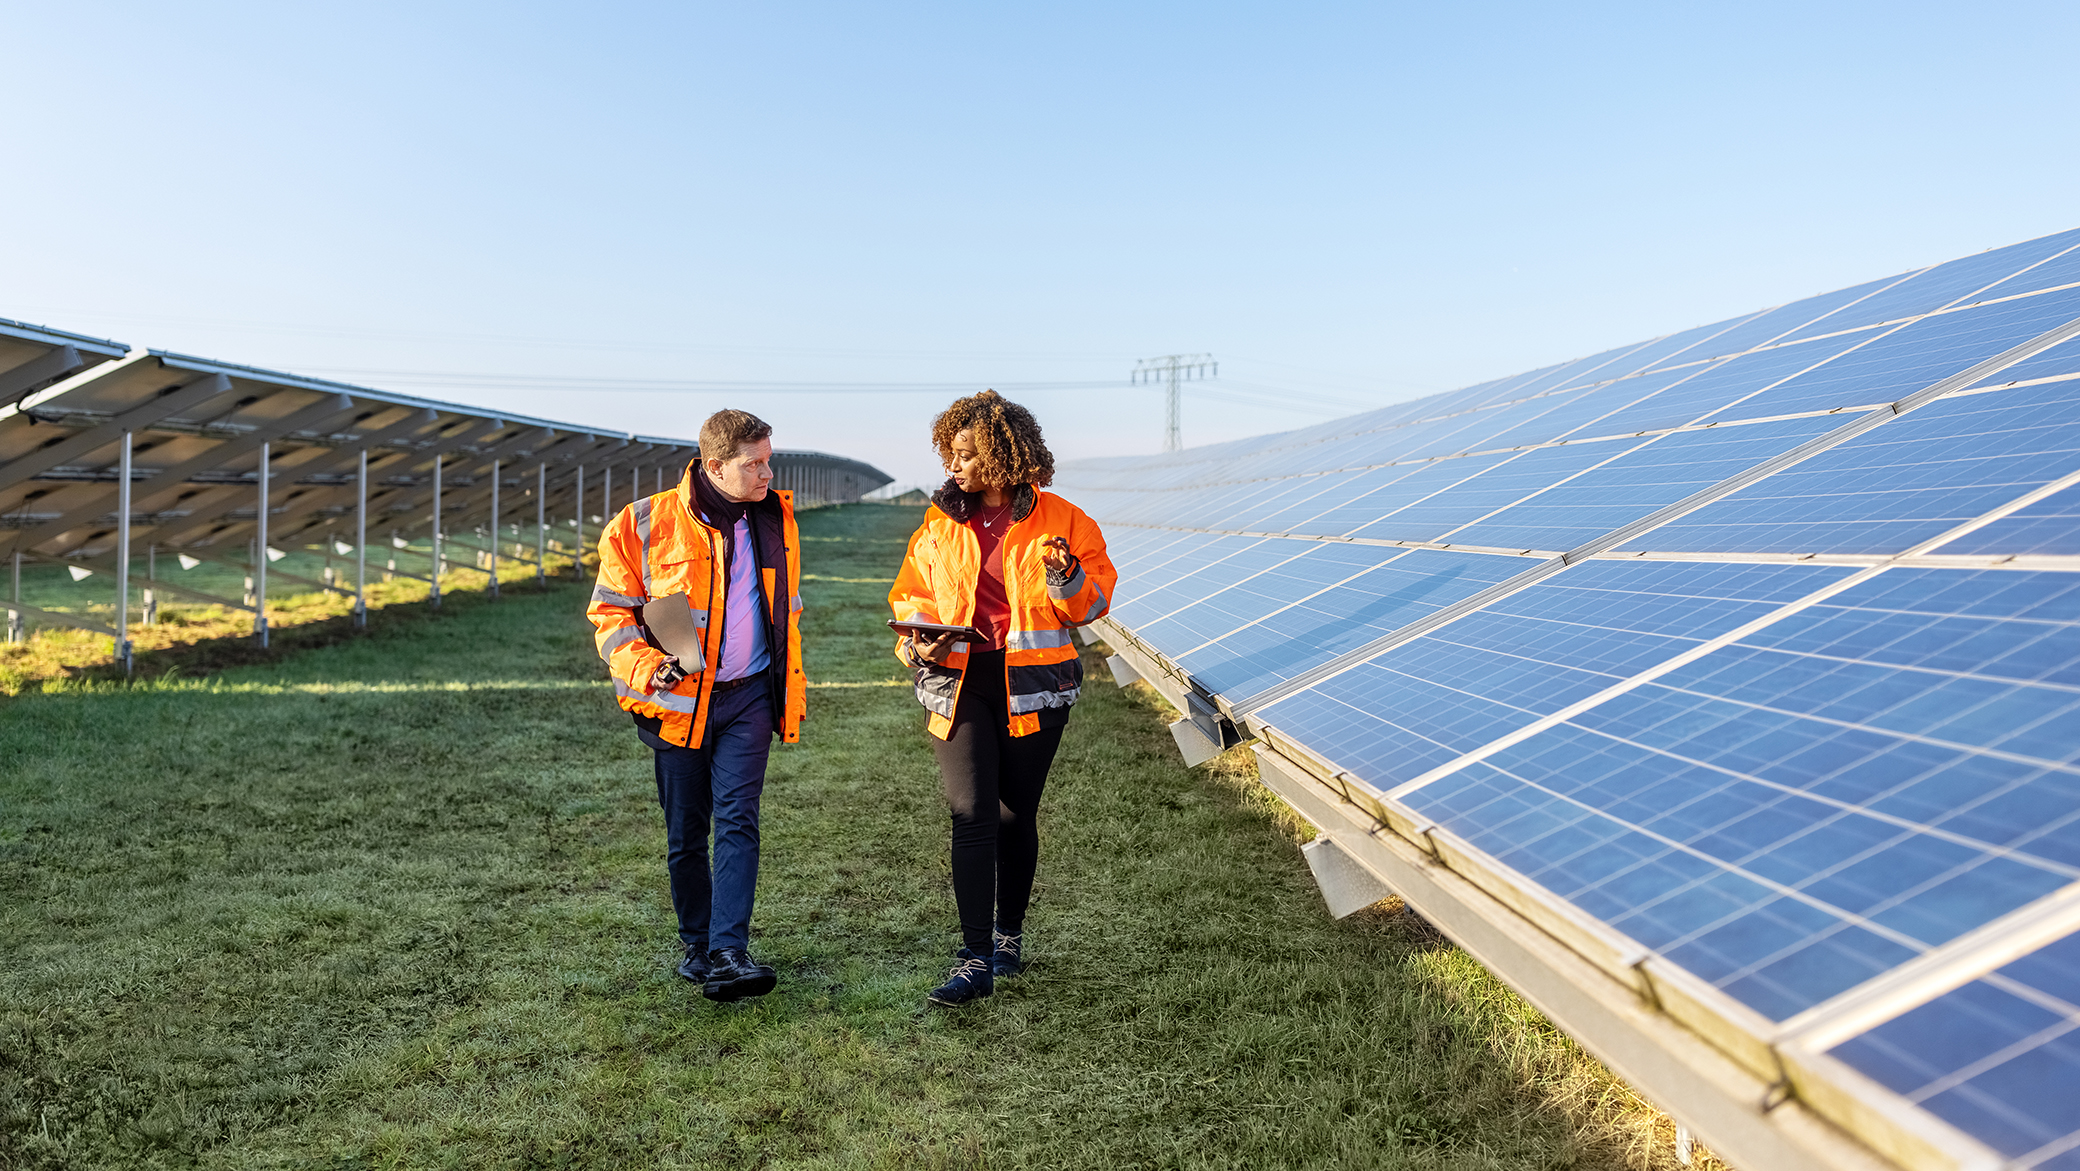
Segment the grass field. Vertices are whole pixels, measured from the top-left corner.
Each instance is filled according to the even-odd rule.
[[[160,590],[158,622],[146,625],[142,584],[149,560],[139,555],[132,563],[130,629],[136,673],[148,678],[209,672],[277,656],[255,652],[252,613],[167,590]],[[285,573],[318,582],[329,568],[343,587],[352,587],[355,571],[353,559],[295,549],[272,563],[267,610],[275,650],[290,650],[325,644],[348,635],[353,598],[293,582]],[[48,684],[119,677],[110,635],[59,625],[39,626],[32,620],[30,637],[21,644],[0,644],[0,696],[12,696]],[[115,625],[115,579],[105,570],[75,582],[63,564],[27,563],[21,569],[21,601],[31,607]],[[403,573],[426,575],[432,563],[429,545],[423,540],[401,552],[384,541],[370,544],[365,597],[378,628],[401,616],[383,612],[393,607],[422,609],[430,591],[427,583],[404,576],[386,580],[385,565],[393,560]],[[247,574],[240,564],[206,560],[184,570],[173,553],[157,558],[159,576],[217,598],[240,599]],[[490,574],[476,567],[479,549],[452,540],[442,590],[451,597],[485,590]],[[508,557],[499,562],[499,577],[506,588],[533,584],[533,566]],[[568,573],[571,560],[555,541],[545,564],[551,573]]]
[[[1415,917],[1386,905],[1337,924],[1326,919],[1295,845],[1302,831],[1232,756],[1211,771],[1183,769],[1148,690],[1093,683],[1076,711],[1043,806],[1041,879],[1028,929],[1032,968],[989,1001],[955,1013],[922,1009],[955,944],[943,805],[917,708],[887,651],[881,600],[918,509],[859,505],[804,517],[810,719],[799,747],[776,749],[765,801],[765,847],[753,949],[782,973],[774,995],[736,1006],[712,1006],[668,970],[676,954],[648,756],[612,703],[582,620],[583,586],[456,597],[442,616],[400,613],[376,628],[198,678],[173,675],[129,686],[82,680],[0,702],[0,1167],[1602,1168],[1672,1166],[1669,1125]]]

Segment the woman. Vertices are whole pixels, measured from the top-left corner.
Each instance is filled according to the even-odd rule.
[[[932,441],[950,473],[914,537],[889,599],[897,619],[974,628],[983,635],[980,644],[904,636],[896,656],[914,670],[952,816],[952,873],[964,944],[947,981],[930,994],[930,1002],[951,1007],[993,994],[994,981],[1022,970],[1022,933],[1037,861],[1036,807],[1083,675],[1070,630],[1105,614],[1116,579],[1099,527],[1075,506],[1041,489],[1051,482],[1054,462],[1029,411],[989,391],[957,400],[933,421]]]

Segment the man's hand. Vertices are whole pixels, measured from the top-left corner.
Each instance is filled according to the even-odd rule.
[[[917,635],[912,638],[912,654],[916,659],[936,664],[941,663],[950,655],[954,640],[952,633],[942,633],[935,636]]]
[[[649,690],[653,693],[669,692],[687,677],[677,658],[673,656],[667,656],[662,664],[657,667],[650,680]]]
[[[1043,560],[1047,568],[1058,573],[1067,573],[1075,560],[1069,549],[1067,541],[1061,536],[1049,534],[1040,539]]]

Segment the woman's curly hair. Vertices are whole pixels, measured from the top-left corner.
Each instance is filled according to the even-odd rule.
[[[1043,441],[1041,427],[1028,409],[1002,398],[992,389],[956,400],[933,420],[931,438],[944,463],[951,463],[953,439],[962,431],[969,431],[979,457],[981,475],[989,483],[1008,487],[1024,483],[1043,488],[1052,482],[1054,459]]]

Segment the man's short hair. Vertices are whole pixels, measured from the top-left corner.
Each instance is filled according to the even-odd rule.
[[[717,459],[726,461],[735,458],[743,447],[768,438],[773,430],[770,425],[748,412],[734,409],[725,409],[712,414],[702,425],[699,436],[699,454],[702,459]]]

